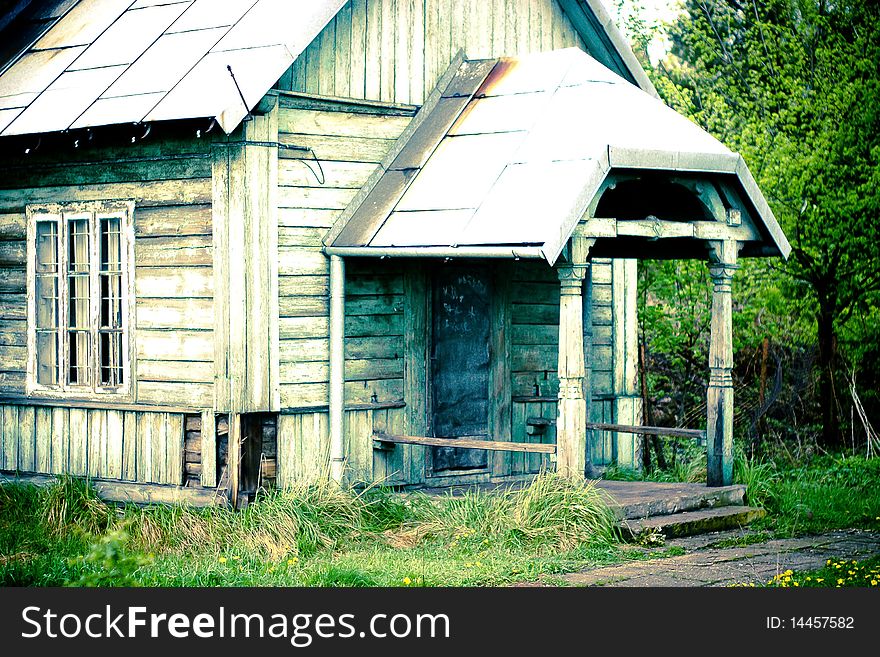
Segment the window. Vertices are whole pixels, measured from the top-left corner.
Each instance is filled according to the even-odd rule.
[[[134,305],[130,290],[133,240],[130,235],[133,203],[111,204],[28,206],[28,392],[48,395],[87,396],[106,394],[127,395],[131,392],[131,358],[130,313]]]

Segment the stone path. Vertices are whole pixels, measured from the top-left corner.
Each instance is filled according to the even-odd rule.
[[[666,548],[677,546],[687,551],[682,555],[597,568],[560,576],[569,586],[677,587],[724,586],[732,584],[765,583],[775,575],[786,570],[812,570],[822,567],[828,558],[862,559],[880,554],[880,533],[857,530],[834,531],[821,535],[791,539],[775,539],[742,547],[715,547],[719,542],[743,536],[743,531],[733,530],[666,541]]]

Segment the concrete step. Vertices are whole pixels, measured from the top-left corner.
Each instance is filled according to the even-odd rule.
[[[688,483],[636,482],[596,480],[595,485],[607,493],[612,498],[615,511],[620,519],[636,519],[673,514],[689,511],[743,504],[746,487],[742,485],[736,485],[717,487],[708,487],[704,484]]]
[[[765,516],[765,509],[745,506],[723,506],[637,519],[623,520],[620,525],[626,538],[636,538],[647,533],[659,532],[668,538],[698,534],[741,527]]]

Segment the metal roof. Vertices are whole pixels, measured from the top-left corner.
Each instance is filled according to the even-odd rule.
[[[17,39],[26,39],[15,52],[6,52],[9,63],[0,70],[0,135],[30,134],[121,123],[207,117],[216,118],[225,132],[231,132],[346,2],[343,0],[54,0],[30,3],[14,25]],[[241,91],[237,90],[227,66],[231,67]]]
[[[574,48],[515,58],[455,62],[378,171],[349,206],[325,241],[328,253],[347,255],[391,254],[422,255],[539,255],[553,264],[611,169],[653,169],[735,176],[752,205],[767,242],[785,256],[790,247],[742,159],[701,128],[608,69],[582,51]]]

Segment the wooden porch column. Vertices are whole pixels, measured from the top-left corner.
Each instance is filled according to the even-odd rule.
[[[571,241],[569,262],[559,265],[557,271],[560,282],[560,307],[558,368],[559,386],[557,410],[557,471],[567,476],[583,478],[585,474],[587,437],[586,421],[587,415],[587,401],[585,397],[585,365],[583,315],[583,290],[589,249],[595,241],[574,236]]]
[[[710,375],[707,396],[707,485],[712,486],[731,485],[733,476],[733,383],[732,379],[733,357],[732,330],[732,280],[737,264],[738,243],[729,240],[721,242],[710,242],[710,262],[709,269],[713,286],[710,345],[709,354]]]

